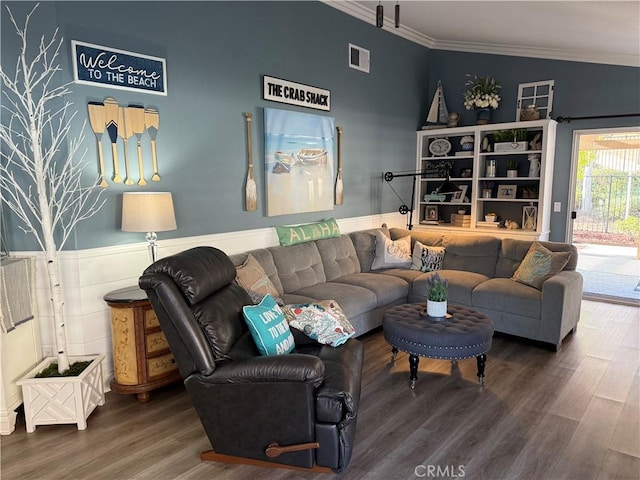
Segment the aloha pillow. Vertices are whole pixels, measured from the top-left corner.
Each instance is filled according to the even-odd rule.
[[[236,280],[239,285],[246,290],[254,303],[257,304],[268,294],[279,302],[279,294],[276,288],[271,281],[261,265],[252,254],[248,254],[247,258],[243,264],[236,267]]]
[[[292,351],[295,346],[294,339],[287,322],[282,311],[271,295],[266,295],[258,305],[243,307],[243,315],[251,333],[253,339],[260,353],[265,356],[286,354]]]
[[[331,219],[319,222],[308,224],[293,226],[275,226],[279,241],[281,246],[292,245],[322,239],[340,237],[340,231],[337,223],[335,219]]]
[[[333,300],[325,300],[321,301],[309,303],[285,305],[283,309],[284,314],[290,326],[301,331],[311,338],[320,343],[335,347],[343,344],[351,337],[355,335],[355,330],[338,304]]]
[[[536,241],[531,246],[528,252],[513,275],[512,280],[529,285],[541,291],[542,285],[547,279],[560,272],[568,262],[572,252],[553,252]]]
[[[441,270],[442,268],[445,252],[445,247],[435,246],[427,246],[418,241],[416,241],[414,246],[411,269],[426,272]]]
[[[371,270],[375,270],[385,268],[408,268],[412,265],[411,246],[411,236],[408,235],[397,240],[393,241],[382,232],[378,230],[376,233],[376,244],[374,257]]]

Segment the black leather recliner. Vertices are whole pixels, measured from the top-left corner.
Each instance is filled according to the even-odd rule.
[[[176,360],[185,385],[214,450],[202,453],[201,459],[273,466],[312,468],[319,470],[340,472],[348,465],[354,442],[361,381],[363,346],[358,340],[351,339],[337,349],[319,344],[292,328],[296,342],[296,349],[290,355],[260,356],[243,318],[242,307],[252,303],[247,293],[234,282],[237,270],[225,253],[213,247],[197,247],[157,261],[147,268],[139,280],[140,287],[146,291]]]

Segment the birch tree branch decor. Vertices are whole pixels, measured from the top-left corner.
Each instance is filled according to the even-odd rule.
[[[3,144],[0,153],[0,191],[3,201],[20,220],[22,230],[33,235],[45,256],[55,325],[58,368],[61,373],[69,367],[67,352],[62,289],[58,253],[64,246],[77,223],[93,216],[103,206],[102,189],[97,184],[98,178],[87,186],[82,183],[83,172],[88,165],[84,160],[86,150],[82,152],[84,123],[78,136],[69,138],[72,124],[77,112],[71,109],[72,104],[64,98],[70,93],[69,84],[55,85],[62,70],[58,62],[63,39],[58,39],[57,28],[49,40],[42,36],[36,51],[29,57],[30,52],[27,32],[30,19],[37,8],[37,3],[26,17],[23,28],[18,25],[7,5],[9,17],[20,40],[20,50],[12,77],[2,65],[0,72],[3,97],[0,139]]]

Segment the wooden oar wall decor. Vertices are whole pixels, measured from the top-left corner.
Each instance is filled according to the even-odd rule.
[[[88,112],[91,128],[96,138],[98,150],[97,154],[99,166],[99,185],[107,188],[109,179],[114,183],[122,183],[123,179],[120,174],[120,163],[117,146],[118,138],[122,140],[124,148],[124,159],[125,171],[124,184],[128,186],[137,184],[141,186],[147,185],[144,173],[143,139],[145,130],[150,141],[150,148],[153,174],[150,181],[156,182],[160,180],[156,147],[156,142],[159,126],[159,114],[157,108],[138,105],[120,106],[113,97],[106,97],[103,102],[88,102]],[[130,168],[128,139],[135,136],[136,142],[138,173],[137,183],[131,176],[136,173]],[[110,141],[113,170],[113,175],[109,177],[106,170],[102,142],[105,137]]]

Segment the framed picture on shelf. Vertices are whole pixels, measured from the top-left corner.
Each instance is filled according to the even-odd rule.
[[[426,206],[425,211],[425,220],[428,221],[433,221],[437,222],[438,220],[438,206]]]
[[[497,199],[515,199],[516,197],[517,185],[499,185],[497,188]]]
[[[463,178],[470,178],[472,175],[472,169],[470,168],[463,168],[462,170],[461,168],[460,177]]]
[[[524,230],[535,231],[537,226],[537,206],[524,206],[523,210],[522,229]]]
[[[452,195],[451,203],[460,203],[464,202],[466,193],[469,186],[465,185],[461,185],[459,186],[460,190],[456,192]]]

